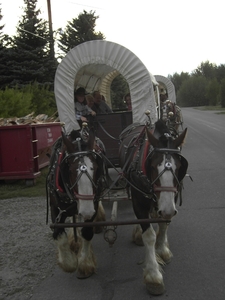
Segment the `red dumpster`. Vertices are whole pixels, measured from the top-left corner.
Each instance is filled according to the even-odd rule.
[[[22,125],[4,126],[0,127],[0,179],[6,180],[23,179],[32,180],[40,175],[40,169],[48,165],[49,163],[48,152],[50,155],[52,145],[61,134],[61,126],[59,122],[55,123],[32,124]]]

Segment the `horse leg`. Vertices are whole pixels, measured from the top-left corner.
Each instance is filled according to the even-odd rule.
[[[168,223],[160,223],[158,224],[158,228],[156,242],[155,248],[156,246],[156,252],[163,260],[167,265],[171,260],[172,256],[173,256],[171,250],[170,252],[167,236]]]
[[[56,240],[56,243],[58,251],[58,263],[61,268],[66,272],[72,272],[76,271],[78,263],[77,257],[75,252],[71,249],[66,232],[65,231],[59,235]]]
[[[83,227],[82,230],[82,241],[79,253],[78,254],[78,263],[77,278],[82,279],[83,279],[90,277],[94,272],[95,274],[96,267],[97,265],[91,242],[91,240],[93,236],[93,228],[91,227]]]
[[[144,246],[143,240],[142,237],[142,230],[140,225],[138,224],[139,225],[135,225],[133,229],[132,238],[133,242],[137,245],[140,246]]]
[[[58,254],[58,263],[61,268],[66,272],[74,272],[77,268],[77,258],[75,253],[71,248],[69,244],[67,235],[64,228],[54,228],[53,235],[53,237],[56,243]],[[55,223],[55,221],[59,213],[59,209],[53,205],[51,205],[51,212],[52,222]],[[66,218],[66,216],[62,214],[61,218],[60,223],[64,223]]]
[[[97,211],[97,213],[95,217],[94,222],[96,222],[105,221],[106,219],[105,212],[104,208],[102,204],[102,201],[99,201]],[[101,226],[94,226],[94,228],[93,229],[95,234],[101,233],[103,231],[103,227]]]
[[[160,267],[157,261],[155,249],[156,238],[156,234],[154,228],[149,224],[141,224],[142,232],[142,238],[145,248],[145,266],[143,274],[144,278],[144,281],[149,292],[154,295],[161,295],[164,291],[164,287],[163,278]],[[138,219],[145,219],[149,218],[149,213],[151,205],[149,201],[148,201],[140,194],[133,189],[132,190],[132,201],[133,207],[135,214]]]
[[[155,231],[151,225],[150,225],[147,230],[143,231],[142,238],[143,238],[143,242],[145,246],[145,260],[144,277],[144,281],[149,292],[154,295],[159,295],[163,293],[164,292],[164,288],[163,277],[158,263],[156,257],[155,249],[156,235]]]

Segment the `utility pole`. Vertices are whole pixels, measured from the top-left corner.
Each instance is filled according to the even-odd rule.
[[[49,0],[47,0],[48,13],[49,27],[50,43],[50,53],[53,60],[55,58],[54,43],[53,33],[52,22],[51,7],[51,1]]]

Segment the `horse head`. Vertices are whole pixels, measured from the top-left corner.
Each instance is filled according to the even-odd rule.
[[[100,195],[101,189],[101,178],[103,170],[101,153],[95,151],[95,145],[96,147],[94,132],[90,130],[87,137],[83,138],[79,131],[72,131],[68,138],[62,132],[62,137],[64,145],[65,156],[61,164],[61,169],[64,174],[66,174],[65,170],[67,170],[67,175],[65,175],[65,182],[67,194],[77,202],[77,206],[78,214],[82,216],[86,220],[93,220],[97,207],[97,201]]]
[[[186,138],[187,129],[184,130],[177,138],[173,139],[167,127],[160,119],[156,124],[154,135],[147,128],[147,136],[149,144],[151,145],[149,154],[146,160],[146,174],[151,183],[153,191],[156,197],[158,215],[166,219],[171,219],[177,212],[175,204],[180,186],[182,180],[186,173],[188,163],[184,157],[180,155],[179,146],[180,148]]]

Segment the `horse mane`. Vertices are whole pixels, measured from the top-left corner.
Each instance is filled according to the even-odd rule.
[[[165,134],[166,133],[170,134],[170,132],[168,128],[163,120],[159,119],[155,124],[155,131],[158,132],[159,135],[161,136]]]
[[[70,136],[70,138],[72,142],[76,141],[77,138],[81,138],[81,147],[84,152],[86,149],[93,150],[94,146],[95,137],[94,130],[91,128],[89,131],[89,136],[88,141],[84,141],[84,139],[82,139],[82,135],[81,135],[80,131],[76,131],[76,130],[71,131]]]
[[[167,142],[172,141],[172,138],[169,129],[166,125],[164,121],[160,119],[155,123],[155,135],[159,137],[158,138],[163,147],[167,147],[169,143]]]
[[[81,138],[80,132],[76,130],[72,130],[70,134],[70,137],[72,141],[74,141],[78,138]]]

